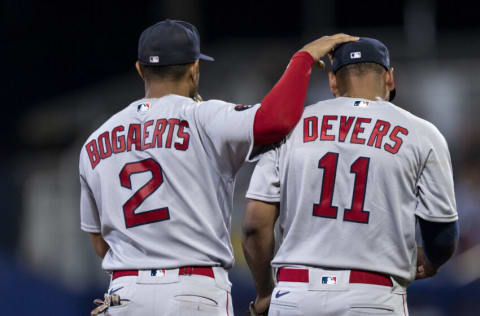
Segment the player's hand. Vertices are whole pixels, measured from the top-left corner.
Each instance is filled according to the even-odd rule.
[[[423,249],[424,248],[419,246],[418,248],[417,246],[417,270],[415,280],[423,279],[428,278],[433,276],[437,273],[438,269],[432,265],[426,257],[424,253]]]
[[[249,309],[249,312],[251,316],[263,316],[268,314],[269,304],[270,306],[271,295],[265,297],[261,297],[257,296],[255,300]]]
[[[323,69],[325,65],[324,61],[319,60],[328,54],[331,54],[335,48],[337,46],[344,43],[353,41],[357,41],[360,39],[359,37],[347,35],[347,34],[340,33],[330,36],[324,36],[314,41],[309,43],[303,47],[300,51],[305,51],[309,53],[314,59],[317,64]]]

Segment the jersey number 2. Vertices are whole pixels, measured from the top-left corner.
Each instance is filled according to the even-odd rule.
[[[313,204],[313,215],[316,216],[336,219],[337,215],[338,207],[332,205],[339,153],[335,153],[329,152],[322,157],[319,162],[318,168],[323,169],[324,171],[320,201],[320,204]],[[351,209],[345,209],[343,220],[360,223],[368,223],[369,217],[369,212],[364,210],[364,206],[368,172],[370,158],[364,157],[359,157],[351,166],[350,173],[355,174],[355,177]]]
[[[135,210],[139,207],[141,203],[160,187],[163,182],[162,168],[154,159],[147,159],[140,161],[125,164],[120,173],[120,182],[122,186],[131,190],[131,176],[138,173],[151,172],[152,178],[143,186],[138,190],[127,200],[123,206],[123,209],[126,226],[128,228],[134,227],[140,225],[167,220],[170,219],[168,207],[160,208],[135,214]]]

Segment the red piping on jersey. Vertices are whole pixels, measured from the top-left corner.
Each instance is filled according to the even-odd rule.
[[[276,84],[264,98],[259,109],[257,110],[254,121],[254,145],[262,145],[277,142],[283,139],[295,126],[302,114],[312,67],[314,60],[312,56],[306,52],[297,52],[291,59],[287,68],[282,76]]]
[[[228,292],[226,292],[226,297],[227,295],[226,302],[226,308],[227,316],[229,316],[229,299],[228,295],[229,296]]]

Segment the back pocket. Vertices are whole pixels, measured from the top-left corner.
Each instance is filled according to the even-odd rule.
[[[176,315],[180,315],[217,316],[222,316],[226,315],[226,311],[225,307],[220,307],[216,301],[212,299],[205,296],[193,295],[185,295],[181,294],[174,297],[174,304],[177,311]]]
[[[392,306],[375,304],[354,304],[356,305],[351,305],[347,315],[394,315],[395,311],[393,307]]]

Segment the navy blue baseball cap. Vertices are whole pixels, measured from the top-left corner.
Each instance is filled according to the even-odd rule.
[[[183,21],[167,19],[159,22],[149,27],[143,31],[140,37],[138,45],[138,59],[141,65],[145,65],[164,66],[191,63],[199,59],[213,61],[213,58],[200,53],[200,38],[197,28],[191,24]]]
[[[390,63],[389,51],[383,43],[376,39],[365,37],[361,37],[358,41],[348,42],[340,45],[334,50],[332,69],[334,73],[346,65],[360,63],[376,63],[384,67],[387,71],[391,68]],[[394,89],[390,91],[390,96],[389,101],[392,101],[397,91]]]

